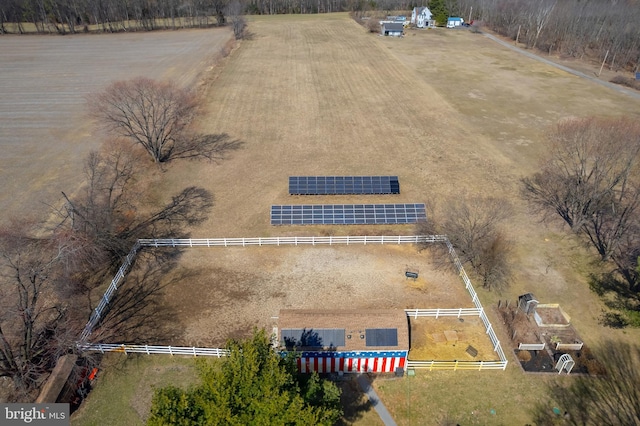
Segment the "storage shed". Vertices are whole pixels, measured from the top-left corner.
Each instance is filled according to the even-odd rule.
[[[304,373],[335,373],[339,372],[348,373],[366,372],[381,373],[394,373],[405,368],[409,345],[409,329],[407,316],[403,310],[281,310],[278,321],[279,329],[278,336],[282,352],[298,352],[300,356],[297,361],[299,372]]]
[[[530,314],[534,312],[539,302],[535,298],[535,296],[531,293],[527,293],[518,297],[518,307],[526,314]]]
[[[462,25],[464,22],[463,18],[459,17],[449,17],[447,21],[447,23],[446,27],[448,28],[452,28],[462,26]]]
[[[390,36],[403,36],[404,26],[402,22],[391,22],[393,23],[383,22],[381,28],[381,35]]]

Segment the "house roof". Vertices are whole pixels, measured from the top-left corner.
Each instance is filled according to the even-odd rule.
[[[327,349],[343,351],[402,350],[409,350],[409,333],[408,320],[404,311],[399,309],[393,310],[297,310],[280,310],[278,323],[279,327],[279,340],[282,345],[290,348],[294,346],[299,350],[318,350]]]
[[[402,23],[398,23],[394,22],[395,23],[384,23],[383,26],[385,31],[403,31],[404,27]]]
[[[449,16],[448,21],[463,21],[463,19],[459,17],[450,17]]]

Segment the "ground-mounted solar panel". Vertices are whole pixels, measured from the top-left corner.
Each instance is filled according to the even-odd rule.
[[[426,221],[426,209],[423,203],[416,204],[368,204],[296,205],[271,205],[271,225],[304,225],[321,224],[344,225],[371,224],[408,224]]]
[[[400,194],[399,180],[397,176],[293,176],[289,178],[289,193],[292,195],[326,195],[349,194]]]
[[[398,346],[398,333],[396,328],[383,328],[379,329],[365,329],[366,342],[366,346]]]

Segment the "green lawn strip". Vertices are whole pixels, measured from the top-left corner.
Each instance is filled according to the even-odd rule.
[[[515,365],[504,371],[437,371],[417,370],[415,377],[407,377],[402,380],[380,380],[375,385],[378,393],[392,414],[398,425],[438,425],[447,420],[453,424],[478,424],[507,425],[531,423],[532,410],[536,402],[543,400],[547,381],[556,379],[554,375],[525,374]]]
[[[94,388],[79,410],[72,417],[70,422],[74,425],[126,425],[131,426],[144,424],[150,408],[154,388],[170,385],[186,388],[191,385],[197,383],[197,378],[194,359],[189,357],[181,357],[166,355],[134,355],[108,354],[104,359]]]

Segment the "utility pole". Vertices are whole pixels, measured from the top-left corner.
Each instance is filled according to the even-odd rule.
[[[471,23],[471,20],[473,7],[472,6],[470,7],[469,20],[466,22]]]

